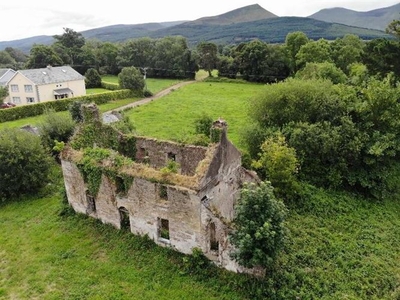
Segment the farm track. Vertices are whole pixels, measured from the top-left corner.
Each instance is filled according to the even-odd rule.
[[[125,109],[135,107],[146,104],[153,101],[161,98],[165,96],[171,92],[181,87],[198,81],[199,80],[193,80],[189,81],[186,81],[178,83],[165,89],[150,97],[142,99],[126,105],[120,107],[103,113],[103,116],[107,114],[111,114],[111,113],[116,111],[119,112],[125,110]]]

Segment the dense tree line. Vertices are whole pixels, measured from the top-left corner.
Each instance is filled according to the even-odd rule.
[[[351,69],[354,64],[361,64],[367,67],[369,74],[384,77],[391,72],[396,76],[400,76],[400,44],[399,40],[377,39],[369,41],[363,41],[360,37],[349,34],[330,42],[324,39],[314,40],[309,39],[303,32],[293,32],[288,34],[284,44],[272,44],[259,40],[233,45],[219,45],[201,40],[194,48],[189,47],[186,38],[179,36],[170,36],[158,39],[153,39],[146,37],[129,40],[120,43],[102,42],[98,40],[87,40],[80,34],[69,28],[64,28],[64,34],[54,36],[55,42],[51,45],[34,44],[28,56],[17,49],[7,48],[0,52],[0,67],[17,69],[26,68],[38,68],[50,65],[71,65],[83,75],[89,69],[94,69],[100,74],[109,74],[118,75],[124,67],[136,67],[149,77],[168,78],[193,78],[196,71],[200,68],[207,70],[211,76],[212,69],[218,69],[219,76],[231,78],[242,78],[248,81],[270,83],[283,80],[301,70],[309,63],[332,63],[346,75],[350,75]],[[388,31],[396,35],[396,28],[396,24],[388,26]]]

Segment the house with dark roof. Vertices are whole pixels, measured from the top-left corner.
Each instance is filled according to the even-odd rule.
[[[16,71],[13,70],[8,68],[9,69],[0,69],[0,87],[4,87],[7,86],[8,81],[13,77],[16,72]]]
[[[73,97],[81,96],[86,94],[85,83],[85,77],[69,66],[63,66],[55,67],[49,66],[45,68],[21,70],[16,71],[10,79],[6,83],[9,90],[8,102],[14,103],[18,106],[51,101]]]

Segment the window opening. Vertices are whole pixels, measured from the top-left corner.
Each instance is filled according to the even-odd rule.
[[[160,218],[158,220],[159,227],[158,230],[159,231],[158,233],[159,237],[163,239],[168,240],[170,239],[169,224],[169,220]]]
[[[176,154],[175,154],[171,152],[169,154],[168,152],[167,158],[168,156],[168,160],[176,161]]]
[[[168,200],[168,197],[167,186],[163,185],[159,185],[159,197],[164,200]]]
[[[127,192],[125,191],[126,187],[125,189],[125,184],[123,178],[119,177],[121,176],[116,176],[115,178],[116,188],[116,192],[119,193],[123,193]]]
[[[89,214],[95,212],[96,212],[96,208],[95,197],[88,193],[90,192],[86,191],[87,208],[87,213]]]
[[[210,223],[209,229],[210,233],[210,250],[214,251],[218,251],[219,249],[219,244],[216,235],[216,228],[215,223]]]
[[[120,218],[120,228],[123,230],[130,230],[130,221],[129,212],[125,207],[121,207],[119,208]]]

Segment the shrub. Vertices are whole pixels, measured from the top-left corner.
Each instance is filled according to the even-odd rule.
[[[45,147],[54,154],[53,148],[55,145],[55,141],[62,142],[67,142],[74,132],[75,124],[70,115],[64,115],[56,114],[54,110],[49,110],[45,112],[43,120],[39,126],[39,132],[42,143],[44,147]]]
[[[0,198],[4,200],[8,198],[15,197],[23,194],[36,192],[48,182],[49,178],[51,163],[50,157],[41,144],[39,137],[28,132],[17,129],[0,130]]]
[[[213,122],[213,121],[212,117],[203,112],[199,117],[195,119],[194,123],[195,129],[195,133],[198,134],[202,134],[206,136],[210,136],[211,129]]]
[[[284,136],[282,134],[278,134],[274,137],[268,138],[262,145],[258,160],[253,162],[253,167],[257,169],[262,177],[270,181],[275,188],[274,192],[277,197],[286,199],[293,198],[294,194],[298,191],[299,185],[295,176],[298,170],[299,164],[296,156],[295,149],[288,146]]]
[[[288,233],[285,224],[286,208],[282,201],[277,200],[273,193],[273,189],[270,182],[264,181],[258,185],[251,183],[245,183],[241,191],[240,198],[235,208],[236,215],[234,219],[234,224],[235,230],[230,234],[230,239],[235,248],[231,255],[239,264],[245,267],[260,267],[267,268],[273,266],[279,253],[283,249]]]
[[[143,95],[143,91],[145,86],[145,82],[143,76],[139,70],[137,68],[133,67],[126,67],[124,68],[123,68],[118,76],[119,84],[120,87],[131,90],[139,95]]]
[[[31,105],[22,106],[6,109],[0,110],[0,123],[10,121],[16,120],[28,117],[35,116],[43,114],[46,110],[53,109],[56,111],[67,111],[72,103],[75,101],[80,101],[84,103],[94,103],[98,105],[107,103],[113,100],[124,99],[134,96],[133,95],[132,91],[126,89],[112,92],[108,92],[88,95],[82,96],[66,99],[61,100],[44,102]]]
[[[80,101],[75,101],[71,103],[69,107],[69,111],[72,118],[76,123],[79,123],[83,121],[83,116],[81,108],[82,104],[82,102]]]

